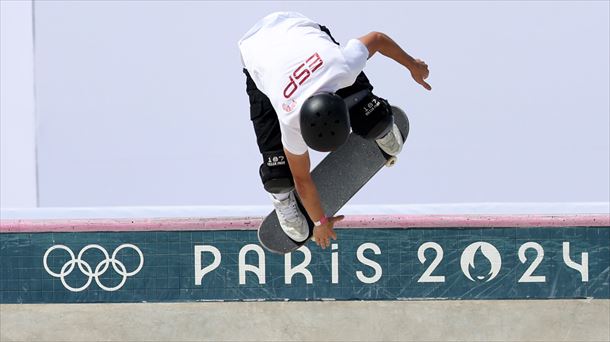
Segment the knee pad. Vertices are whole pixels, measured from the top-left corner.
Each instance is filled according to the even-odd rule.
[[[371,93],[360,101],[357,105],[353,106],[350,112],[350,119],[352,127],[352,131],[356,134],[361,136],[366,139],[371,140],[380,138],[387,134],[392,128],[394,121],[392,110],[387,100],[376,96]]]
[[[285,193],[294,190],[294,184],[291,172],[285,155],[283,151],[274,151],[272,152],[263,153],[263,157],[264,161],[259,168],[259,173],[265,190],[270,193]]]

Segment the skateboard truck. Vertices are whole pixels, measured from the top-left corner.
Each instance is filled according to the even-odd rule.
[[[395,165],[398,160],[398,157],[396,156],[392,156],[388,158],[385,164],[386,167],[391,167]]]

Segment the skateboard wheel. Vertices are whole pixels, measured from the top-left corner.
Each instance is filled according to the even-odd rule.
[[[388,158],[385,164],[386,167],[392,167],[396,163],[398,159],[397,156],[393,156],[389,158]]]

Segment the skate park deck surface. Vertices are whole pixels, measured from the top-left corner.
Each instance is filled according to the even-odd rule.
[[[476,341],[608,341],[610,337],[610,300],[509,300],[505,301],[445,301],[275,302],[177,303],[101,304],[5,304],[0,305],[2,320],[0,341],[200,341],[204,340],[227,341]]]
[[[54,295],[65,290],[58,279],[51,279],[53,297],[30,297],[21,291],[15,296],[4,295],[0,308],[0,341],[88,341],[92,340],[123,341],[267,340],[372,341],[610,341],[610,301],[607,294],[609,265],[595,265],[596,252],[588,249],[591,278],[588,285],[569,278],[561,283],[565,273],[558,274],[555,267],[540,267],[533,275],[547,273],[548,284],[559,287],[551,291],[517,292],[510,295],[503,295],[504,288],[491,293],[462,293],[459,286],[446,293],[451,299],[441,298],[433,291],[417,292],[417,298],[374,297],[383,291],[349,294],[351,300],[315,297],[315,293],[325,293],[319,284],[324,277],[312,262],[314,285],[306,285],[300,277],[292,286],[317,286],[318,291],[303,297],[282,293],[271,302],[255,291],[244,297],[230,297],[209,301],[205,298],[181,297],[166,301],[157,297],[114,302],[101,290],[102,297],[86,297],[96,284],[78,294]],[[438,241],[445,250],[444,264],[455,261],[447,240],[464,238],[460,235],[441,239],[448,229],[475,229],[481,240],[488,240],[497,246],[504,261],[503,267],[511,267],[507,260],[517,256],[516,251],[506,251],[498,237],[487,239],[485,227],[499,231],[510,226],[516,236],[530,230],[539,233],[524,235],[544,245],[544,262],[555,260],[561,264],[561,254],[553,250],[561,247],[547,234],[564,230],[560,239],[571,239],[572,249],[578,245],[578,232],[605,234],[610,224],[610,214],[580,214],[566,215],[350,215],[341,225],[340,235],[353,238],[350,234],[378,230],[387,237],[389,233],[425,230],[427,239]],[[103,217],[85,215],[66,219],[52,215],[42,218],[3,214],[0,234],[8,251],[14,242],[37,244],[37,237],[51,234],[50,244],[60,244],[65,236],[85,236],[86,243],[97,243],[108,249],[110,240],[87,240],[101,231],[120,241],[121,234],[156,231],[170,234],[189,234],[194,231],[222,232],[229,229],[252,234],[261,217],[237,218],[165,218],[156,216],[131,218],[125,216]],[[441,266],[434,274],[446,273],[448,282],[456,280],[456,274],[467,281],[458,268],[451,273],[448,266]],[[238,287],[236,279],[226,270],[227,287]],[[225,259],[228,241],[220,240],[217,245]],[[340,241],[342,254],[353,252],[347,241]],[[378,239],[384,254],[393,246]],[[274,277],[273,262],[267,260],[269,278]],[[65,244],[76,251],[81,245],[70,240]],[[320,256],[316,246],[309,244],[314,259]],[[137,243],[145,253],[147,238]],[[391,277],[391,263],[381,265]],[[341,282],[351,281],[346,273],[341,273]],[[416,259],[410,267],[423,266]],[[601,247],[606,248],[610,241],[601,241]],[[124,287],[132,286],[135,279],[130,279]],[[340,258],[342,272],[347,264]],[[249,274],[246,282],[257,280]],[[578,255],[572,252],[572,257],[579,263]],[[38,277],[50,277],[44,273],[37,273]],[[373,240],[378,235],[365,235]],[[10,284],[6,282],[1,284],[6,289]],[[500,276],[496,280],[507,281]]]

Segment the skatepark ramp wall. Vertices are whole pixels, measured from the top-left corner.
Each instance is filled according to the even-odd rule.
[[[324,251],[311,242],[288,256],[270,253],[259,246],[255,232],[263,217],[162,218],[153,210],[131,217],[86,211],[84,215],[45,213],[36,217],[3,210],[0,232],[1,270],[0,274],[1,340],[353,340],[607,340],[610,336],[610,214],[520,215],[350,215],[337,227],[338,239]],[[333,321],[327,330],[315,329],[320,321]],[[87,333],[73,327],[84,325],[91,327]],[[299,324],[306,329],[294,330]]]

